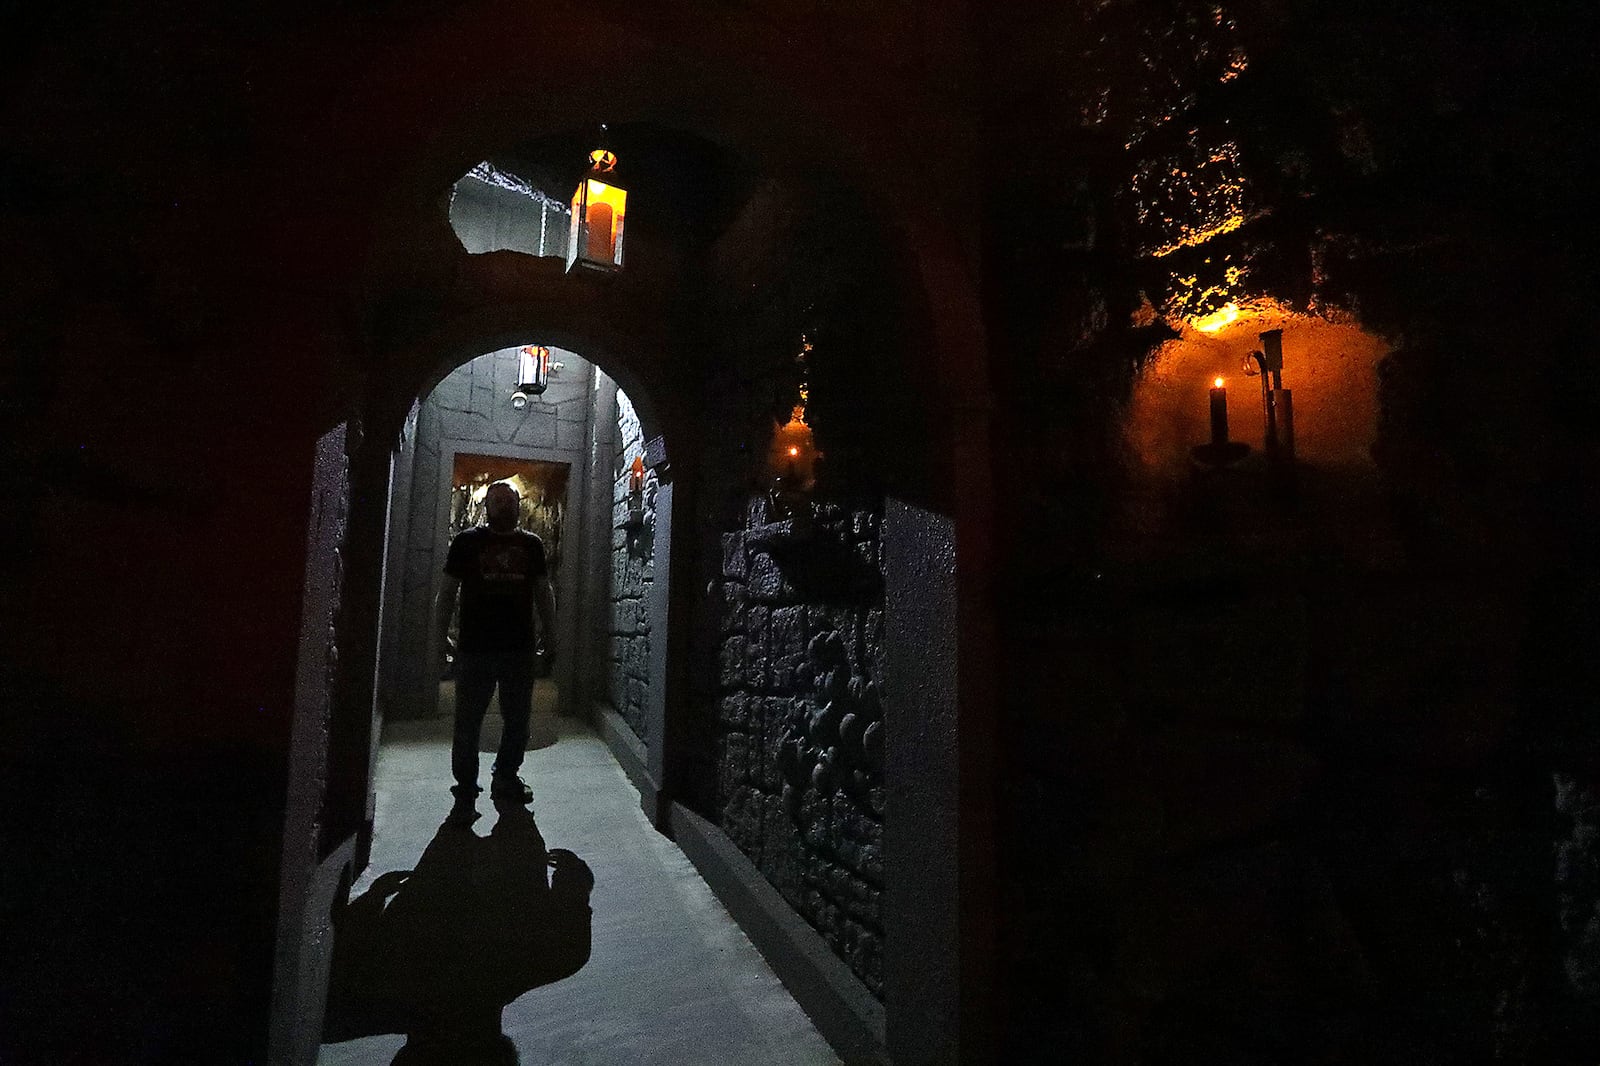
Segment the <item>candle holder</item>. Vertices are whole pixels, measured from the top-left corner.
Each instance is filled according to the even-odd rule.
[[[1236,462],[1250,453],[1250,446],[1246,443],[1229,439],[1226,389],[1224,379],[1217,377],[1210,391],[1210,415],[1211,441],[1191,448],[1191,458],[1202,466],[1215,468]]]
[[[1264,448],[1269,459],[1275,465],[1293,465],[1295,454],[1292,391],[1283,386],[1282,376],[1284,360],[1281,329],[1271,329],[1258,334],[1263,349],[1251,352],[1246,358],[1244,368],[1246,375],[1261,377],[1264,428]]]

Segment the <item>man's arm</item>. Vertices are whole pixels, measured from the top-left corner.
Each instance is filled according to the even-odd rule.
[[[534,587],[534,601],[547,658],[554,659],[557,650],[555,631],[555,605],[552,586],[546,573],[536,579]]]
[[[460,579],[447,573],[443,576],[435,607],[435,624],[438,648],[441,659],[448,650],[447,642],[450,623],[454,613],[460,583]]]

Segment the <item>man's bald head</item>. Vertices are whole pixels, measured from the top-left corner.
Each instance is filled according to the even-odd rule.
[[[505,482],[497,482],[489,486],[485,499],[488,526],[498,532],[509,532],[516,527],[520,505],[520,498],[515,488]]]

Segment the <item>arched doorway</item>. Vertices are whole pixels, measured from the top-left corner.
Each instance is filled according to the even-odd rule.
[[[833,504],[829,516],[849,553],[887,574],[872,654],[851,654],[857,637],[840,637],[835,666],[865,685],[877,669],[906,683],[882,686],[889,756],[882,771],[909,814],[896,830],[872,829],[867,838],[799,848],[807,864],[826,851],[851,854],[859,897],[872,900],[869,921],[881,921],[877,903],[888,884],[905,885],[907,932],[920,923],[920,938],[852,927],[855,916],[827,901],[804,916],[814,927],[842,912],[833,950],[870,974],[882,959],[882,991],[908,1045],[949,1043],[963,985],[978,986],[961,968],[982,969],[984,953],[957,951],[972,920],[957,897],[958,872],[983,848],[986,802],[971,783],[972,803],[962,803],[959,782],[984,782],[982,744],[967,744],[957,726],[961,691],[982,695],[987,667],[980,627],[964,621],[981,616],[984,537],[963,525],[986,520],[985,397],[980,367],[964,366],[950,382],[948,364],[924,356],[982,342],[975,321],[941,335],[940,319],[973,311],[954,248],[938,241],[909,256],[879,218],[862,232],[903,254],[888,256],[869,296],[854,301],[867,315],[830,321],[837,367],[871,368],[880,376],[863,386],[846,371],[818,395],[818,415],[835,404],[834,439],[859,438],[833,447],[833,456],[869,455],[865,509]],[[437,317],[423,340],[407,341],[405,316],[379,312],[373,331],[384,347],[386,372],[398,380],[421,358],[522,342],[531,326],[560,347],[598,352],[629,347],[643,358],[617,362],[619,378],[630,372],[670,419],[673,456],[662,456],[658,521],[681,522],[689,537],[680,561],[656,548],[664,617],[650,655],[661,655],[659,729],[653,732],[640,785],[653,822],[671,825],[675,800],[728,819],[728,790],[749,782],[790,848],[807,830],[783,796],[784,782],[767,774],[767,749],[783,749],[787,717],[795,728],[822,692],[815,673],[792,689],[768,692],[764,667],[718,676],[724,660],[769,655],[761,620],[737,643],[710,602],[747,575],[723,572],[724,537],[743,536],[755,565],[776,567],[773,515],[744,507],[763,493],[700,478],[703,468],[752,472],[751,461],[722,453],[716,413],[751,419],[751,397],[734,395],[758,379],[761,390],[782,378],[753,379],[716,361],[739,349],[739,322],[760,322],[759,359],[787,361],[771,345],[801,341],[808,311],[822,298],[830,309],[851,306],[850,282],[826,274],[814,293],[784,277],[793,293],[777,315],[732,298],[698,319],[682,312],[699,306],[662,283],[671,255],[608,286],[565,276],[533,257],[487,251],[457,259],[451,284],[471,305]],[[743,292],[740,275],[807,250],[793,242],[778,252],[750,240],[725,247],[702,284],[724,293]],[[810,626],[862,634],[874,608],[860,604],[860,622],[828,609],[829,590],[789,600],[780,583],[780,602],[759,604],[743,617],[766,619],[775,606]],[[738,758],[724,732],[761,744],[762,778],[728,783],[717,775]],[[717,692],[743,684],[763,701],[759,729],[747,719],[719,719]],[[789,781],[799,792],[830,789],[839,777],[819,770],[834,742],[806,737],[808,780]],[[781,219],[792,196],[779,181],[754,220]],[[776,856],[763,831],[737,850]],[[797,875],[776,860],[757,873],[780,880]],[[854,335],[883,338],[897,327],[902,336],[873,350]],[[396,417],[393,386],[371,409]],[[842,779],[862,797],[873,790],[847,773]],[[799,637],[807,666],[813,665],[809,629]],[[752,407],[763,419],[781,388]],[[932,1030],[916,1020],[929,1012],[946,1020]],[[935,648],[920,640],[928,632],[941,635]],[[717,404],[706,405],[706,390],[723,393]],[[852,221],[868,201],[850,204]],[[707,328],[731,327],[708,339]]]

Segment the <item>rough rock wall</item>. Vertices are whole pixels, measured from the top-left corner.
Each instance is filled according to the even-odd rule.
[[[1593,765],[1595,666],[1570,635],[1593,632],[1592,468],[1593,346],[1556,313],[1532,327],[1484,308],[1590,304],[1558,242],[1526,237],[1573,204],[1565,137],[1537,143],[1516,131],[1545,121],[1577,72],[1491,48],[1471,73],[1445,57],[1510,31],[1545,35],[1507,5],[1501,12],[1193,3],[1063,4],[1042,20],[991,19],[1013,89],[1035,82],[1080,106],[1047,135],[1026,108],[995,108],[994,156],[1018,159],[991,202],[1050,202],[1060,214],[1027,233],[997,212],[990,270],[1016,282],[989,290],[1001,392],[1002,597],[998,609],[1006,660],[1003,858],[1010,1052],[1021,1061],[1045,1047],[1084,1062],[1454,1061],[1579,1062],[1595,1058]],[[1172,409],[1195,424],[1146,422],[1145,455],[1165,455],[1160,508],[1134,508],[1124,423],[1177,368],[1159,317],[1140,313],[1141,290],[1155,305],[1182,295],[1181,318],[1263,295],[1309,316],[1341,309],[1390,344],[1359,364],[1359,391],[1304,359],[1354,354],[1293,341],[1285,374],[1310,433],[1293,493],[1276,491],[1237,400],[1234,427],[1258,455],[1218,471],[1191,464],[1186,446],[1202,439],[1206,372],[1233,375],[1254,335],[1194,341],[1217,350]],[[1133,538],[1103,518],[1138,510]],[[1064,68],[1057,41],[1078,50]]]
[[[645,443],[636,411],[624,392],[617,390],[617,428],[613,453],[610,609],[610,647],[608,689],[610,702],[642,742],[651,743],[645,706],[649,685],[648,671],[650,634],[649,599],[654,576],[653,533],[655,521],[656,473],[647,470],[641,499],[642,511],[637,525],[630,524],[630,480],[632,459],[643,454]]]
[[[883,863],[882,585],[879,576],[879,512],[819,504],[812,524],[770,519],[766,498],[751,498],[743,530],[723,534],[718,757],[723,826],[733,840],[875,994],[881,994]]]

